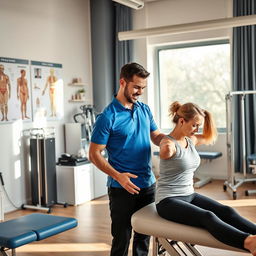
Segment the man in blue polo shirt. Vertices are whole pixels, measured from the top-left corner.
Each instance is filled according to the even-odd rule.
[[[89,152],[89,157],[92,163],[109,176],[107,181],[111,220],[112,220],[111,231],[113,238],[111,252],[111,256],[127,256],[132,229],[131,224],[131,217],[134,212],[148,204],[154,202],[155,194],[155,178],[151,168],[151,152],[150,139],[154,144],[158,145],[164,135],[159,132],[153,118],[151,111],[147,105],[138,101],[138,97],[142,94],[147,85],[147,78],[149,74],[142,66],[136,63],[129,63],[122,67],[120,75],[120,87],[118,92],[112,101],[97,118],[92,134]],[[134,232],[133,247],[133,256],[144,256],[148,255],[149,240],[150,237]],[[105,148],[108,154],[108,162],[101,154]]]

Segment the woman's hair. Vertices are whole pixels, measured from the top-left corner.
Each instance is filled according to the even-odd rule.
[[[207,144],[211,144],[214,143],[217,137],[217,130],[212,116],[210,112],[207,111],[202,109],[197,105],[193,103],[188,103],[182,104],[177,101],[175,101],[170,105],[169,110],[170,116],[173,116],[172,120],[176,125],[178,122],[179,118],[184,118],[185,121],[188,121],[194,118],[198,115],[200,115],[205,118],[204,119],[203,134],[206,140],[207,140]]]

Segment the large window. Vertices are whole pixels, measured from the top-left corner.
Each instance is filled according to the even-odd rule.
[[[174,101],[179,101],[182,103],[193,102],[210,111],[213,115],[218,128],[226,128],[226,115],[225,96],[230,90],[230,44],[226,41],[208,42],[192,44],[174,46],[167,48],[158,49],[159,64],[160,100],[160,122],[163,129],[171,127],[171,122],[168,111],[169,105]]]

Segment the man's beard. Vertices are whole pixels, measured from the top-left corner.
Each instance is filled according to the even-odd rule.
[[[124,95],[125,97],[129,103],[136,103],[137,102],[137,98],[136,100],[131,97],[134,96],[140,96],[137,94],[135,94],[131,96],[129,94],[127,86],[126,86],[124,91]]]

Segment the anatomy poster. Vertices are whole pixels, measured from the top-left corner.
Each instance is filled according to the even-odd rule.
[[[24,121],[32,121],[31,98],[30,75],[29,60],[0,57],[0,123],[6,123],[13,122],[20,119]]]
[[[32,101],[34,121],[47,120],[58,120],[63,117],[63,89],[62,68],[62,64],[35,61],[31,61],[31,73],[32,95]]]

